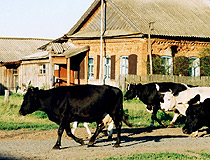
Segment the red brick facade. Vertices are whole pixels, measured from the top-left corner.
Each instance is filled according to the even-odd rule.
[[[147,71],[147,58],[149,53],[148,52],[148,39],[146,38],[128,38],[124,39],[106,39],[103,44],[104,50],[104,55],[102,56],[106,56],[110,57],[114,55],[115,57],[115,63],[114,61],[115,66],[114,70],[115,76],[120,74],[120,60],[121,56],[125,56],[136,55],[137,59],[136,60],[137,64],[136,65],[136,74],[139,75],[144,75],[148,74]],[[160,39],[156,38],[152,38],[151,40],[152,50],[152,54],[156,54],[160,56],[170,56],[175,57],[179,56],[192,57],[199,57],[201,52],[204,47],[208,47],[210,44],[210,42],[193,41],[185,40],[187,41],[182,40]],[[98,79],[97,75],[99,71],[98,66],[98,60],[97,56],[101,55],[100,54],[100,40],[75,40],[72,42],[76,45],[80,46],[89,45],[90,47],[89,57],[92,57],[94,60],[94,79]],[[129,61],[130,64],[133,61]]]

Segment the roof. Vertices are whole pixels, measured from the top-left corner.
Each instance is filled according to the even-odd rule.
[[[47,39],[43,39],[27,38],[0,38],[0,62],[16,62],[21,60],[22,58],[22,57],[30,55],[36,52],[37,52],[37,48],[51,41],[52,40]]]
[[[40,51],[38,52],[37,52],[33,54],[22,57],[22,60],[27,59],[32,59],[43,58],[47,58],[49,54],[49,51]]]
[[[106,30],[104,33],[104,37],[113,36],[117,36],[137,34],[148,34],[149,30],[149,23],[154,21],[154,29],[150,34],[161,36],[174,36],[189,37],[210,38],[210,0],[106,0],[105,10],[106,12],[106,23]],[[77,37],[100,37],[100,15],[101,13],[100,0],[95,0],[89,8],[79,20],[71,29],[66,35],[66,36],[74,38]]]
[[[85,52],[91,49],[90,48],[89,46],[78,46],[80,47],[75,46],[72,42],[71,45],[68,47],[70,48],[68,48],[64,51],[63,56],[64,54],[66,58],[69,58],[81,53]]]
[[[22,60],[28,60],[44,58],[48,58],[49,56],[49,51],[52,51],[52,56],[56,57],[59,56],[66,56],[64,57],[69,58],[71,57],[87,51],[89,50],[89,46],[75,46],[72,42],[68,41],[70,42],[61,43],[51,42],[47,44],[49,45],[45,45],[45,47],[41,48],[44,50],[40,51],[37,51],[36,53],[22,57]]]

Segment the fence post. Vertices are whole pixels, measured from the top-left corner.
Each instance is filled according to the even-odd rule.
[[[5,97],[4,102],[7,103],[9,98],[9,90],[5,90]]]

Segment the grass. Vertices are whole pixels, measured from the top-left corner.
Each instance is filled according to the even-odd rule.
[[[171,153],[165,152],[167,153],[152,153],[138,154],[134,154],[130,156],[116,157],[118,158],[112,157],[110,157],[102,160],[143,160],[141,159],[148,160],[198,160],[196,159],[203,160],[210,159],[210,154],[204,153],[200,152],[202,153],[197,153],[196,156],[191,156],[183,154],[175,153]]]
[[[5,104],[4,101],[4,96],[0,96],[0,130],[11,130],[24,129],[22,128],[34,130],[36,129],[43,130],[58,128],[58,126],[54,123],[49,120],[44,112],[38,111],[30,115],[24,116],[19,115],[19,110],[22,103],[22,101],[23,97],[19,95],[14,94],[9,97],[9,102]]]
[[[38,111],[37,111],[32,114],[25,116],[21,116],[18,114],[21,104],[22,104],[23,96],[15,94],[14,94],[9,97],[9,102],[5,104],[4,101],[4,96],[0,96],[0,130],[13,130],[25,128],[36,129],[42,129],[40,130],[47,129],[54,129],[59,127],[54,123],[49,120],[48,120],[47,116],[44,112]],[[124,110],[126,114],[127,116],[128,114],[128,120],[132,123],[137,127],[147,127],[150,125],[151,121],[151,114],[146,111],[145,106],[142,102],[137,99],[133,99],[135,100],[124,101]],[[166,124],[169,124],[172,118],[173,114],[174,113],[167,113],[167,114],[161,111],[158,111],[158,115],[157,113],[158,118]],[[91,123],[93,124],[89,124],[89,128],[90,127],[96,128],[96,123]],[[183,125],[182,121],[181,121],[177,123],[177,126],[181,126]],[[156,122],[155,121],[155,126],[159,126],[160,125]],[[82,123],[81,125],[80,123],[79,127],[83,127]]]
[[[134,99],[132,100],[124,101],[124,110],[125,112],[128,116],[129,121],[131,122],[137,127],[141,126],[146,127],[150,126],[151,120],[151,113],[148,113],[146,109],[144,104],[139,100],[138,99]],[[169,125],[173,117],[174,112],[168,112],[166,113],[159,110],[157,114],[158,119],[159,119],[167,125]],[[179,127],[183,126],[184,118],[185,117],[180,116],[177,121],[175,127]],[[158,127],[160,126],[155,120],[155,126]]]

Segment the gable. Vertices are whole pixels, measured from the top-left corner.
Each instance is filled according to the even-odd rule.
[[[131,24],[129,24],[127,20],[108,3],[107,2],[104,6],[104,11],[103,16],[104,14],[103,22],[104,26],[103,26],[105,31],[104,33],[104,37],[107,36],[115,36],[133,34],[135,34],[139,31]],[[72,35],[69,34],[69,36],[74,37],[100,37],[101,33],[101,7],[98,7],[98,8],[85,24],[74,34]]]

